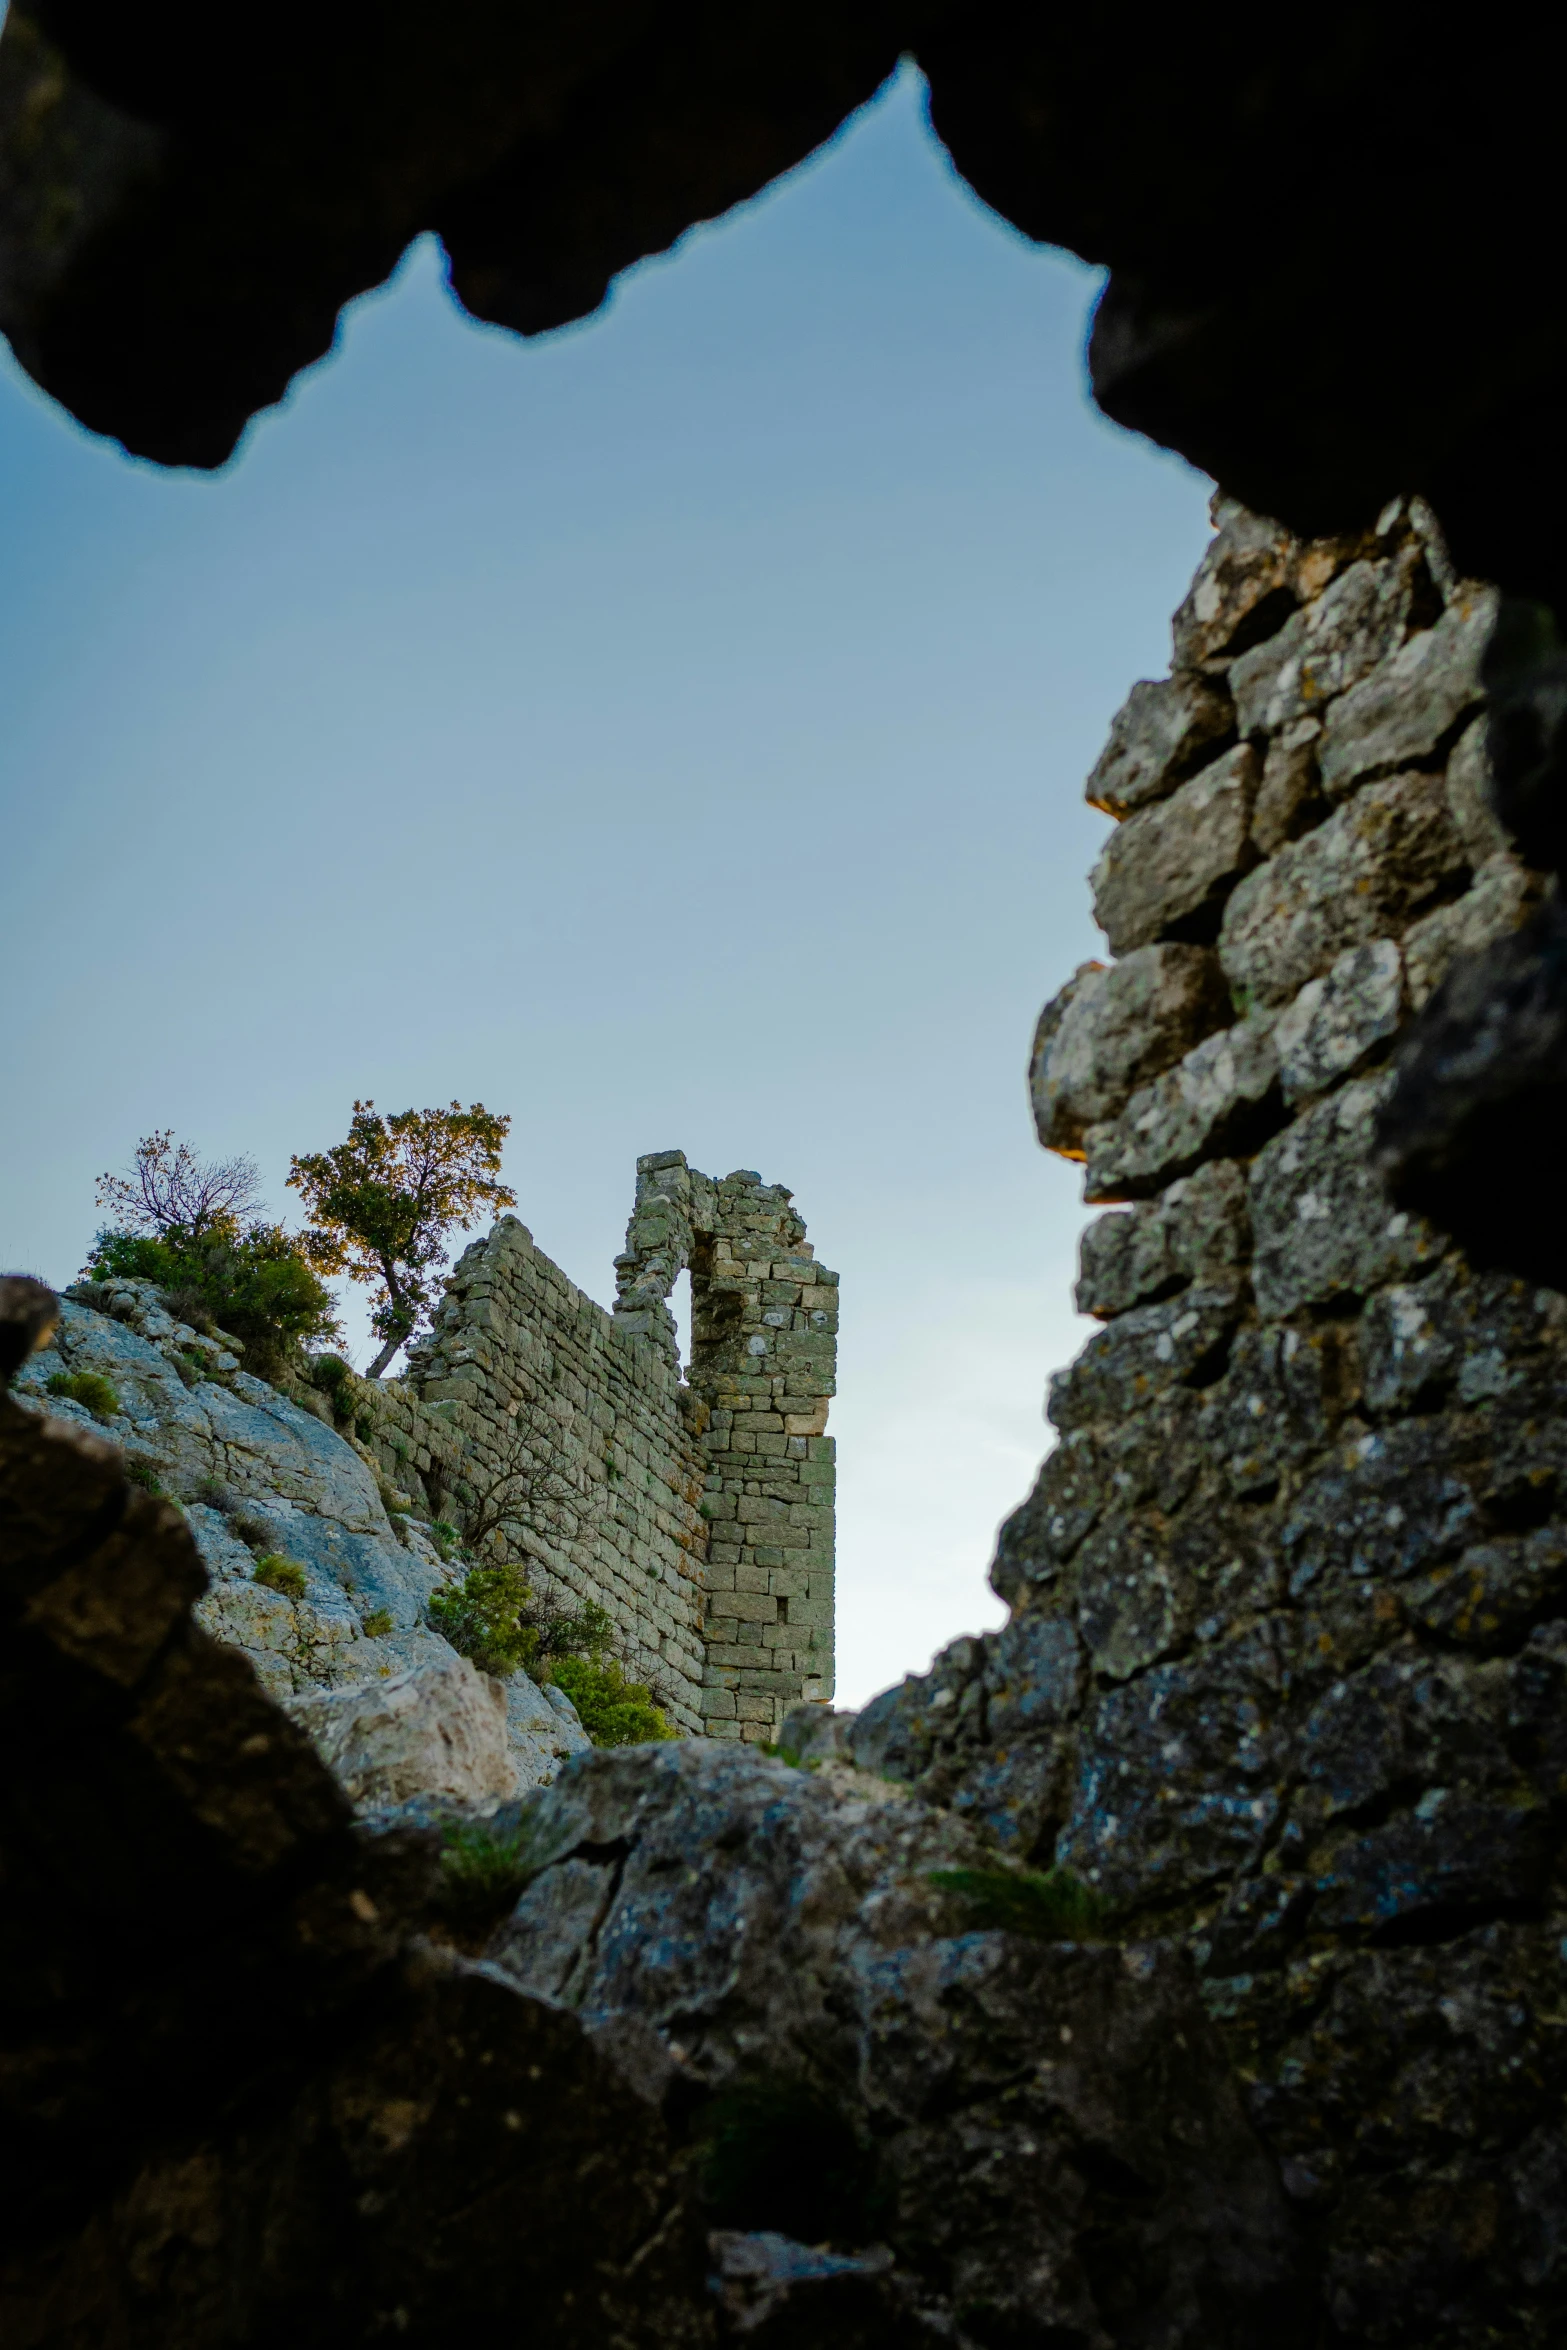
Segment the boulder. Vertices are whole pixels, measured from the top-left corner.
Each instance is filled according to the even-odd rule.
[[[796,2280],[803,2299],[819,2292],[822,2329],[789,2340],[882,2340],[834,2330],[823,2255],[858,2262],[860,2306],[903,2315],[887,2342],[1063,2340],[1098,2350],[1150,2340],[1178,2349],[1307,2339],[1306,2315],[1291,2295],[1299,2252],[1287,2204],[1253,2139],[1183,1965],[1168,1946],[1074,1940],[971,1828],[853,1770],[814,1771],[696,1742],[575,1761],[527,1813],[531,1883],[487,1949],[490,1968],[531,1997],[581,2016],[596,2044],[679,2096],[705,2160],[723,2278],[749,2298]]]
[[[502,1683],[477,1671],[468,1658],[453,1655],[447,1661],[425,1665],[388,1678],[289,1700],[286,1710],[304,1728],[353,1804],[366,1810],[394,1806],[418,1795],[442,1796],[459,1805],[490,1806],[517,1793],[517,1773],[507,1746],[507,1695]]]

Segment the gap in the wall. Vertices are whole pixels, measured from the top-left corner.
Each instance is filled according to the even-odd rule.
[[[684,1374],[688,1374],[691,1359],[692,1319],[691,1278],[688,1269],[683,1269],[679,1274],[668,1300],[669,1308],[675,1320],[680,1363]]]

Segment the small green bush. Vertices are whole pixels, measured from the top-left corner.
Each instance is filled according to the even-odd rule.
[[[51,1375],[47,1382],[47,1390],[51,1395],[75,1401],[100,1420],[109,1420],[120,1412],[120,1402],[116,1391],[107,1377],[91,1372],[62,1372]]]
[[[964,1910],[967,1931],[1004,1931],[1048,1941],[1089,1941],[1103,1939],[1107,1911],[1103,1899],[1066,1869],[1056,1866],[1047,1872],[961,1869],[929,1872],[928,1882],[956,1898]]]
[[[352,1369],[346,1359],[332,1352],[311,1357],[308,1364],[308,1374],[313,1385],[330,1396],[340,1416],[351,1408],[352,1398],[351,1382],[353,1377]]]
[[[538,1633],[529,1619],[533,1595],[519,1563],[472,1566],[460,1582],[435,1591],[429,1602],[428,1615],[432,1626],[480,1669],[501,1676],[528,1666],[538,1658]]]
[[[394,1620],[392,1614],[386,1608],[379,1608],[371,1612],[363,1618],[362,1628],[367,1637],[376,1638],[386,1635],[394,1629]]]
[[[461,1540],[459,1529],[449,1522],[438,1519],[429,1524],[428,1532],[433,1544],[443,1561],[448,1560]]]
[[[333,1297],[302,1252],[300,1243],[278,1226],[257,1222],[244,1231],[193,1233],[175,1224],[157,1236],[109,1230],[99,1232],[83,1276],[89,1279],[134,1278],[154,1282],[171,1312],[197,1328],[220,1327],[242,1342],[247,1370],[273,1382],[287,1370],[304,1341],[338,1336]]]
[[[258,1559],[252,1573],[252,1580],[296,1601],[304,1599],[307,1586],[306,1570],[301,1563],[278,1553],[266,1553]]]
[[[165,1498],[167,1490],[153,1465],[144,1459],[128,1458],[125,1463],[127,1479],[156,1498]]]
[[[604,1748],[668,1740],[678,1736],[646,1686],[629,1681],[613,1657],[564,1656],[552,1661],[549,1675],[570,1697],[593,1744]]]

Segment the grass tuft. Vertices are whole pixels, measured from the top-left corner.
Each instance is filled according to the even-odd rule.
[[[252,1580],[295,1601],[305,1598],[307,1586],[306,1570],[301,1563],[282,1554],[271,1552],[259,1557],[253,1570]]]
[[[956,1899],[965,1911],[967,1931],[1003,1931],[1048,1941],[1088,1941],[1105,1939],[1108,1912],[1103,1899],[1066,1869],[1058,1866],[1044,1873],[1026,1870],[951,1869],[928,1872],[928,1882]]]
[[[106,1421],[116,1416],[121,1408],[116,1390],[106,1377],[89,1371],[68,1372],[62,1371],[51,1375],[47,1382],[47,1392],[54,1396],[74,1401],[86,1409],[99,1420]]]

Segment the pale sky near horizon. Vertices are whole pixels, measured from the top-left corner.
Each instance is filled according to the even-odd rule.
[[[1168,668],[1168,620],[1208,540],[1206,481],[1096,416],[1083,388],[1081,349],[1098,278],[1071,257],[1031,247],[962,188],[925,125],[920,80],[907,70],[821,154],[761,198],[626,276],[599,317],[532,345],[470,323],[450,301],[426,239],[217,477],[160,473],[79,430],[4,357],[0,369],[0,674],[7,897],[4,1086],[14,1117],[0,1182],[0,1264],[69,1280],[94,1232],[93,1177],[165,1125],[212,1155],[255,1154],[273,1212],[292,1216],[288,1154],[341,1140],[355,1094],[387,1108],[476,1097],[514,1117],[506,1169],[539,1246],[607,1303],[639,1152],[677,1146],[713,1175],[744,1165],[791,1186],[822,1260],[841,1272],[839,1703],[856,1703],[1002,1612],[983,1581],[998,1520],[1025,1495],[1045,1446],[1043,1385],[1089,1332],[1071,1309],[1080,1180],[1033,1142],[1022,1074],[1037,1008],[1101,944],[1085,880],[1104,830],[1081,785],[1130,682]]]

